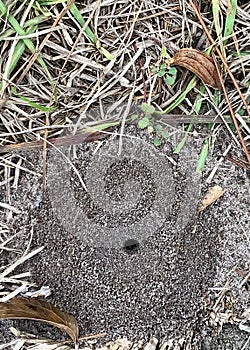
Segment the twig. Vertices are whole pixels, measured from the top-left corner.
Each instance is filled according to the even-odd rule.
[[[83,337],[78,338],[78,342],[80,341],[84,341],[92,339],[96,339],[102,337],[106,335],[106,333],[98,333],[100,334],[96,334]],[[60,346],[61,345],[72,343],[72,340],[67,340],[60,342]]]
[[[243,168],[248,171],[250,171],[250,164],[249,164],[243,160],[239,158],[229,157],[231,156],[225,156],[225,159]]]
[[[108,132],[97,132],[81,133],[73,135],[70,135],[54,138],[49,139],[49,142],[54,145],[59,147],[60,146],[68,146],[78,144],[85,142],[92,142],[98,140],[100,140],[108,136],[110,136],[110,134],[107,129],[106,131]],[[25,142],[17,144],[13,144],[0,147],[0,154],[5,153],[17,151],[30,151],[42,149],[44,141],[42,140],[35,140],[37,141]],[[48,143],[47,148],[51,148],[51,147]]]

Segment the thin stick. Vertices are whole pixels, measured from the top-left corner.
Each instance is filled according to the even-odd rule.
[[[214,54],[212,54],[217,71],[220,81],[228,106],[231,116],[237,132],[239,138],[244,151],[246,156],[249,163],[250,165],[250,155],[247,148],[245,141],[241,133],[238,122],[237,120],[231,104],[230,101],[229,97],[222,79],[220,71],[217,65],[217,63],[215,59]]]
[[[78,144],[85,142],[91,142],[102,139],[108,136],[110,136],[110,132],[92,132],[88,133],[84,132],[86,133],[81,133],[73,135],[70,135],[54,138],[49,139],[50,144],[52,144],[58,147],[61,146],[68,146]],[[38,150],[43,148],[43,140],[35,140],[37,141],[25,142],[17,144],[13,144],[0,147],[0,154],[5,153],[17,151],[31,151]],[[47,148],[53,147],[48,144]]]
[[[80,341],[84,341],[92,339],[96,339],[102,337],[106,335],[106,333],[98,333],[100,334],[88,335],[90,336],[81,337],[78,339],[78,343]],[[72,343],[72,340],[67,340],[60,342],[60,345],[71,343]]]

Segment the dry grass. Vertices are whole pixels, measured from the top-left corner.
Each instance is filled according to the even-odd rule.
[[[179,48],[192,47],[205,52],[210,43],[189,2],[184,0],[174,2],[164,1],[160,3],[147,1],[141,2],[120,1],[116,2],[100,1],[86,6],[75,4],[91,27],[87,29],[77,21],[76,12],[65,11],[66,3],[51,5],[45,1],[40,9],[32,0],[28,5],[12,4],[9,9],[17,21],[27,29],[30,20],[42,16],[35,32],[26,36],[41,53],[32,55],[19,38],[24,36],[16,35],[7,16],[2,16],[1,57],[1,111],[0,138],[2,146],[9,146],[44,138],[48,139],[60,136],[66,130],[77,130],[86,128],[89,124],[109,120],[124,120],[130,109],[124,112],[124,105],[139,105],[144,102],[151,104],[160,111],[167,110],[160,123],[164,126],[169,120],[169,113],[186,116],[189,124],[188,116],[193,115],[209,116],[208,121],[214,120],[218,115],[227,123],[227,117],[230,113],[227,101],[222,94],[218,95],[209,88],[200,90],[200,80],[188,94],[187,89],[192,74],[184,69],[179,69],[174,85],[168,85],[152,71],[163,63],[162,47],[170,58]],[[221,37],[217,35],[211,10],[212,6],[210,1],[203,4],[201,10],[205,23],[215,40],[219,39],[228,63],[247,101],[249,97],[249,74],[248,27],[249,5],[238,6],[232,33],[224,46]],[[247,114],[240,97],[227,73],[223,77],[230,101],[242,130],[243,136],[248,138],[249,128],[245,122]],[[227,1],[221,1],[219,12],[219,27],[223,31],[227,17]],[[22,44],[23,52],[17,62],[17,46]],[[198,100],[202,98],[202,105],[197,109]],[[9,148],[0,148],[0,152],[9,151]],[[185,98],[177,100],[183,92]],[[242,116],[239,121],[238,113]],[[43,60],[41,64],[39,57]]]
[[[3,14],[0,18],[0,151],[0,208],[2,220],[0,228],[0,251],[11,251],[16,258],[11,266],[0,265],[0,294],[3,301],[23,291],[31,285],[28,272],[18,276],[13,275],[15,267],[38,252],[16,252],[11,246],[14,237],[11,228],[11,219],[16,212],[15,203],[11,203],[11,191],[18,186],[20,172],[33,172],[32,167],[13,148],[3,153],[7,146],[39,140],[48,140],[62,136],[66,130],[75,133],[90,126],[104,124],[114,120],[121,125],[121,132],[133,106],[145,103],[152,105],[159,111],[170,111],[161,117],[160,124],[167,128],[170,113],[172,118],[179,116],[184,130],[193,119],[189,117],[197,114],[197,121],[205,122],[207,116],[210,123],[218,116],[226,123],[220,127],[227,127],[231,133],[233,142],[240,143],[233,127],[228,121],[230,116],[229,107],[224,95],[202,85],[198,79],[194,80],[194,87],[187,93],[192,74],[187,70],[179,68],[174,85],[169,85],[152,70],[164,63],[163,46],[170,57],[180,48],[191,47],[204,52],[209,48],[210,43],[188,0],[163,1],[138,1],[122,0],[116,1],[74,2],[79,11],[67,11],[67,1],[37,1],[8,1],[8,13],[15,17],[24,33],[13,28],[9,15]],[[200,11],[207,28],[220,48],[247,103],[250,101],[250,68],[249,31],[250,1],[238,1],[236,16],[233,22],[233,29],[225,43],[222,39],[228,15],[228,0],[220,0],[218,24],[222,31],[221,36],[216,29],[211,1],[202,1]],[[223,78],[230,102],[236,116],[245,143],[249,148],[250,136],[249,117],[240,96],[227,72],[223,72]],[[217,134],[218,126],[214,124],[207,128],[207,135]],[[200,132],[201,127],[199,123],[186,131],[190,132]],[[87,23],[81,25],[77,16],[80,12]],[[173,104],[183,92],[185,97],[174,106]],[[17,289],[11,292],[6,285],[15,285]],[[224,157],[230,149],[225,146]],[[43,146],[46,152],[45,142]]]
[[[186,87],[190,78],[190,72],[180,69],[174,86],[168,86],[152,72],[152,68],[158,66],[163,60],[161,53],[162,46],[166,47],[167,54],[171,56],[181,47],[191,47],[204,51],[208,48],[210,44],[188,1],[170,2],[165,0],[159,4],[150,1],[138,2],[123,1],[115,2],[101,1],[94,14],[92,10],[95,4],[87,6],[78,6],[84,18],[93,17],[89,24],[98,39],[98,44],[114,56],[113,60],[107,59],[90,40],[87,34],[79,35],[81,28],[71,13],[67,12],[57,25],[50,29],[58,17],[64,5],[42,6],[43,12],[48,15],[31,36],[35,46],[39,47],[48,31],[51,35],[46,41],[42,50],[42,56],[53,82],[36,60],[24,77],[20,81],[20,73],[26,68],[32,57],[29,51],[25,50],[11,74],[7,71],[17,42],[13,33],[2,39],[1,46],[2,101],[1,118],[1,145],[34,140],[43,135],[48,129],[48,137],[57,136],[63,132],[63,127],[84,124],[91,119],[98,121],[109,118],[114,111],[128,102],[131,94],[135,103],[148,102],[161,110],[166,109]],[[249,5],[242,9],[238,6],[233,35],[224,46],[229,65],[246,98],[248,97],[249,55],[247,48],[249,38],[247,34],[249,25],[248,18]],[[208,90],[203,93],[204,102],[201,113],[211,112],[215,115],[219,112],[223,115],[229,114],[226,100],[221,96],[215,109],[213,92]],[[35,4],[28,9],[27,5],[12,4],[10,11],[21,24],[42,11],[35,10]],[[199,82],[194,90],[175,108],[174,112],[188,115],[193,114]],[[236,113],[242,109],[242,103],[227,74],[225,82],[232,105]],[[209,13],[212,3],[206,2],[201,6],[206,25],[216,39],[213,23],[213,16]],[[220,12],[221,27],[223,28],[227,1],[222,1]],[[1,22],[4,34],[11,26],[4,15]],[[98,116],[88,116],[89,108],[98,107],[100,111]],[[46,112],[38,110],[39,106],[48,108],[49,119],[46,125]],[[38,109],[30,106],[31,102],[37,103]],[[237,50],[239,54],[248,53],[244,56],[237,57]],[[21,96],[25,96],[28,101],[24,101]],[[13,93],[13,86],[18,90]],[[72,53],[71,47],[75,47]],[[56,109],[52,110],[53,105]]]

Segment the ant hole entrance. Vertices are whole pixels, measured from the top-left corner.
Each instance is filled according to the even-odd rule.
[[[134,239],[129,239],[125,241],[123,245],[123,250],[128,253],[134,253],[138,252],[139,248],[139,246],[140,246],[138,241]]]

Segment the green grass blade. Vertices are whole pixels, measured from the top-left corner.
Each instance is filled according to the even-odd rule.
[[[203,144],[202,150],[199,156],[199,158],[197,164],[196,173],[201,174],[205,166],[209,150],[209,138],[206,138],[204,141],[204,146]],[[200,89],[200,93],[198,99],[197,103],[196,101],[195,110],[198,115],[199,114],[202,104],[202,94],[206,93],[205,92],[205,87],[203,83],[202,82]],[[218,96],[217,91],[215,91],[215,96]],[[211,125],[207,127],[211,129]]]
[[[83,17],[81,13],[78,9],[76,5],[74,4],[72,4],[70,8],[70,11],[71,13],[77,21],[82,27],[84,26],[86,22]],[[89,39],[92,43],[96,44],[98,39],[97,38],[96,36],[90,28],[88,25],[85,30],[85,33]]]
[[[50,107],[46,107],[39,104],[30,100],[30,99],[22,95],[18,94],[15,88],[12,88],[12,92],[17,96],[23,101],[26,102],[32,107],[40,111],[45,112],[51,112],[55,110],[57,108],[54,106]]]
[[[187,139],[187,135],[186,134],[183,138],[175,148],[173,152],[175,154],[179,154],[182,149],[183,148],[185,144]],[[187,128],[186,132],[190,132],[192,129],[193,125],[194,124],[190,123]]]
[[[49,0],[47,1],[40,1],[39,4],[41,6],[50,6],[58,4],[61,4],[67,2],[67,0]]]
[[[190,81],[188,85],[185,90],[181,93],[174,103],[173,103],[162,112],[159,114],[166,114],[173,110],[175,108],[185,99],[187,94],[196,86],[196,82],[197,82],[196,76],[194,76]]]
[[[197,164],[196,172],[199,174],[201,174],[205,166],[209,150],[210,137],[208,137],[204,140],[204,144]],[[217,90],[215,90],[214,93],[214,97],[213,99],[214,105],[218,106],[220,101],[219,102],[220,96],[220,92]],[[213,126],[213,123],[209,123],[207,128],[211,130]],[[205,88],[203,84],[203,88],[202,92],[204,93],[205,92]]]
[[[15,68],[18,62],[22,56],[25,50],[25,43],[21,40],[19,40],[19,41],[16,45],[11,61],[8,73],[7,72],[8,79]],[[27,30],[26,34],[31,34],[35,32],[37,28],[37,26],[32,26]]]
[[[120,123],[120,121],[116,121],[112,122],[108,122],[103,124],[96,125],[91,127],[86,127],[88,128],[84,129],[86,132],[89,132],[102,131],[106,129],[114,126],[118,126]]]
[[[203,97],[202,94],[204,94],[205,90],[205,87],[203,83],[201,83],[200,90],[200,92],[197,98],[197,101],[196,101],[194,109],[197,114],[199,114],[200,110],[202,106],[203,101],[202,98]]]
[[[30,19],[25,22],[23,26],[25,28],[31,26],[38,25],[47,20],[51,17],[50,14],[46,14],[48,15],[40,15]]]
[[[105,48],[101,47],[99,48],[99,52],[103,54],[107,59],[111,61],[112,60],[114,59],[114,56],[108,52]]]
[[[231,52],[232,56],[237,57],[249,56],[250,55],[250,51],[241,51],[239,54],[237,51],[233,51]]]
[[[220,39],[222,34],[222,32],[219,21],[219,0],[212,0],[212,8],[214,24],[216,32],[218,39]]]
[[[36,17],[35,17],[29,20],[24,23],[23,28],[27,28],[29,27],[38,25],[43,22],[47,20],[50,16],[41,15]],[[15,30],[11,29],[7,29],[5,32],[4,31],[0,37],[0,41],[8,37],[12,36],[15,32]],[[27,32],[26,34],[28,34]]]
[[[237,7],[237,0],[228,0],[230,3],[230,8],[228,7],[226,18],[224,33],[224,37],[226,37],[232,34],[233,32]],[[226,44],[227,40],[225,40],[224,42],[224,46]]]
[[[197,114],[199,114],[202,104],[202,93],[204,93],[205,89],[205,88],[204,84],[201,84],[200,89],[200,93],[197,98],[197,100],[195,104],[194,109]],[[178,155],[184,146],[186,142],[188,135],[189,134],[186,134],[180,142],[175,149],[173,153]],[[190,123],[187,128],[186,132],[188,133],[189,132],[192,130],[194,124]]]
[[[207,137],[204,142],[204,143],[199,159],[197,164],[196,173],[201,174],[205,166],[209,150],[209,140]]]
[[[25,30],[23,29],[13,15],[9,14],[7,14],[7,9],[2,0],[0,0],[0,10],[2,13],[2,15],[6,15],[8,20],[10,24],[18,34],[18,35],[23,36],[27,35],[26,34]],[[42,58],[41,55],[38,55],[37,59],[39,63],[49,78],[52,84],[53,84],[53,80],[48,69],[46,64]],[[35,53],[36,49],[33,43],[30,39],[26,38],[28,39],[22,39],[25,44],[27,47],[31,52],[33,54]]]
[[[95,44],[96,47],[99,51],[101,53],[109,60],[113,60],[114,58],[115,57],[111,54],[105,49],[101,47],[97,37],[96,36],[90,28],[88,25],[85,30],[85,33],[86,35],[93,44]],[[70,11],[71,13],[77,21],[82,27],[84,26],[86,22],[81,13],[75,4],[72,4],[70,8]]]
[[[220,41],[222,37],[222,29],[220,25],[219,17],[219,13],[220,5],[219,7],[220,0],[212,0],[212,8],[214,23],[215,28],[217,36],[217,40],[219,40]],[[224,57],[226,56],[223,42],[221,42],[220,47],[220,49]]]

